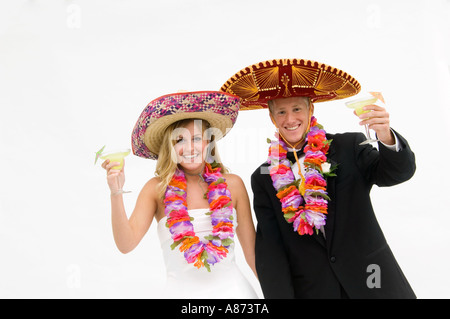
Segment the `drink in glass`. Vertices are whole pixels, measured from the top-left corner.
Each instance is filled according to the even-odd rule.
[[[365,106],[372,105],[378,101],[379,99],[377,95],[381,95],[380,93],[376,92],[371,92],[371,93],[361,98],[360,98],[346,102],[345,104],[347,107],[355,110],[356,115],[360,116],[362,114],[371,112],[371,110],[365,110],[363,109]],[[377,139],[373,139],[371,136],[368,124],[365,124],[365,127],[367,138],[366,140],[360,143],[360,145],[362,145],[378,141]]]
[[[116,166],[112,167],[112,169],[119,170],[123,169],[124,162],[124,158],[130,154],[131,150],[129,149],[123,149],[125,150],[111,151],[104,153],[103,152],[100,156],[101,159],[105,160],[109,159],[111,163],[114,162],[119,162],[120,164]]]
[[[110,151],[103,153],[101,151],[99,157],[104,160],[110,160],[110,163],[117,162],[120,164],[113,167],[111,168],[115,170],[120,170],[123,168],[124,164],[124,158],[130,154],[131,150],[129,149],[120,149],[122,150]],[[123,189],[119,189],[116,193],[128,193],[131,191],[124,191]],[[119,181],[117,176],[117,185],[120,185]]]

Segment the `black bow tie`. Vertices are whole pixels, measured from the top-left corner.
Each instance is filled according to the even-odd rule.
[[[296,160],[293,152],[288,152],[287,155],[287,159],[291,161],[291,162],[295,162]],[[297,152],[297,157],[299,158],[304,155],[304,151],[302,150],[305,148],[301,148],[303,149],[297,151],[296,154]]]

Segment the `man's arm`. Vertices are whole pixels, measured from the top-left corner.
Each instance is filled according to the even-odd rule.
[[[414,175],[416,167],[415,162],[415,157],[406,140],[397,132],[392,130],[397,140],[398,146],[398,151],[392,150],[384,145],[383,143],[379,143],[379,151],[370,146],[363,147],[359,146],[359,142],[363,141],[366,137],[362,134],[359,134],[354,143],[356,151],[357,160],[359,168],[363,171],[365,176],[374,184],[380,186],[392,186],[407,181]]]

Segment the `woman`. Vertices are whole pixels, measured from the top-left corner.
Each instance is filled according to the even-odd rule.
[[[107,180],[111,191],[112,223],[115,242],[120,252],[127,253],[136,247],[155,218],[158,223],[157,227],[167,271],[167,286],[163,298],[258,298],[252,288],[234,262],[234,234],[237,234],[247,262],[255,274],[254,252],[255,234],[247,191],[240,177],[229,173],[221,163],[215,144],[234,125],[239,107],[239,98],[223,92],[187,92],[163,96],[149,103],[140,116],[134,128],[132,137],[133,153],[141,157],[157,159],[156,176],[147,182],[138,197],[135,208],[129,220],[125,212],[121,190],[124,183],[124,172],[111,169],[117,164],[107,160],[101,165],[107,170]]]

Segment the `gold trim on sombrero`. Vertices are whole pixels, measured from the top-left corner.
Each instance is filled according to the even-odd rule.
[[[235,95],[242,97],[242,101],[240,110],[244,110],[266,108],[268,100],[279,98],[295,96],[306,96],[311,98],[313,102],[320,102],[346,98],[355,95],[360,91],[361,87],[357,80],[343,71],[325,64],[309,60],[299,59],[275,59],[257,63],[243,69],[227,80],[220,90]]]

